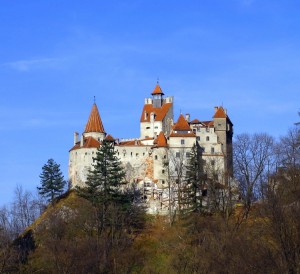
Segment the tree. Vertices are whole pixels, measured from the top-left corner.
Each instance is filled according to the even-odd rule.
[[[268,181],[268,177],[271,173],[274,167],[273,157],[272,159],[274,140],[270,135],[262,133],[263,134],[253,134],[255,135],[243,134],[237,135],[234,145],[233,153],[234,161],[234,172],[235,178],[239,181],[241,193],[243,199],[246,207],[249,211],[252,202],[263,194],[263,189],[266,185]]]
[[[56,163],[53,159],[49,159],[46,164],[42,167],[42,172],[40,175],[41,183],[41,187],[37,187],[39,194],[46,198],[47,198],[48,203],[49,201],[53,204],[55,199],[63,193],[66,182],[60,170],[60,165]]]
[[[185,208],[189,211],[197,212],[201,212],[203,208],[203,195],[205,180],[206,179],[203,170],[203,164],[202,162],[200,148],[195,144],[192,148],[189,154],[189,158],[188,163],[186,166],[186,182],[185,186],[182,191],[184,194],[182,200],[185,204],[184,208]]]
[[[111,201],[120,199],[120,191],[121,187],[125,182],[125,172],[122,167],[120,162],[115,153],[114,148],[114,143],[109,141],[103,141],[102,146],[98,150],[96,155],[93,159],[93,169],[89,171],[87,179],[86,186],[77,188],[79,195],[83,197],[92,202],[93,205],[101,205],[106,208]]]
[[[114,143],[109,141],[104,140],[102,144],[98,149],[96,156],[93,160],[93,168],[89,172],[85,187],[77,187],[77,193],[82,197],[90,201],[93,206],[95,223],[96,241],[94,251],[97,255],[99,270],[102,273],[107,273],[112,266],[116,269],[119,259],[116,255],[118,251],[127,248],[131,245],[132,239],[135,233],[133,232],[142,228],[144,221],[143,208],[134,204],[134,192],[130,189],[125,187],[125,172],[114,150]]]

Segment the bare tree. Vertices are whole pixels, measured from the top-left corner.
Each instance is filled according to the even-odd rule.
[[[268,181],[268,176],[274,171],[274,164],[273,151],[274,139],[269,135],[264,133],[251,135],[249,134],[241,134],[236,136],[233,149],[234,171],[235,178],[239,181],[241,193],[243,199],[247,210],[249,210],[252,203],[254,201],[258,198],[262,197],[263,193],[263,189],[266,185]]]
[[[16,237],[20,233],[27,227],[34,222],[34,221],[40,214],[39,204],[37,200],[30,191],[24,191],[22,186],[17,185],[15,189],[15,195],[14,200],[11,206],[10,215],[10,219],[11,225]]]

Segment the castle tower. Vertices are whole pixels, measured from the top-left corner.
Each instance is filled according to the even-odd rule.
[[[91,111],[84,131],[79,141],[79,135],[76,131],[74,134],[74,145],[69,152],[70,153],[69,160],[69,178],[71,182],[71,187],[73,188],[76,186],[84,186],[89,170],[92,166],[93,158],[96,154],[97,150],[106,136],[106,135],[99,112],[96,103],[94,103]]]
[[[87,123],[84,130],[83,137],[85,138],[90,136],[100,142],[101,141],[105,138],[106,135],[102,122],[96,103],[94,103]]]
[[[225,159],[225,165],[224,169],[227,173],[227,176],[232,177],[233,175],[233,164],[232,143],[233,129],[233,125],[227,114],[225,109],[221,106],[219,107],[215,107],[215,113],[213,117],[214,121],[214,125],[215,131],[218,137],[218,141],[222,144],[222,150],[226,158]]]
[[[164,94],[159,84],[157,83],[154,89],[151,94],[153,98],[146,98],[144,106],[142,112],[140,122],[140,139],[151,138],[156,138],[161,130],[165,135],[169,135],[173,121],[173,97],[162,98]]]
[[[163,103],[163,96],[164,94],[161,89],[158,83],[157,84],[155,87],[155,88],[151,94],[153,97],[153,107],[156,108],[161,108]]]

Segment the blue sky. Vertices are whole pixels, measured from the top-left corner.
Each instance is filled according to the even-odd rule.
[[[26,190],[35,191],[43,165],[52,157],[59,165],[67,178],[68,151],[72,146],[74,131],[83,132],[95,96],[106,131],[117,138],[139,137],[139,120],[144,98],[149,96],[159,76],[161,86],[165,94],[175,96],[175,118],[181,113],[190,113],[192,119],[208,120],[212,118],[214,105],[224,105],[234,125],[235,134],[246,132],[267,132],[276,137],[283,135],[298,119],[300,92],[300,3],[295,0],[203,0],[193,1],[145,0],[101,1],[53,0],[45,1],[21,0],[2,1],[0,7],[0,130],[1,138],[0,147],[2,154],[0,158],[0,206],[11,202],[16,185],[22,185]]]

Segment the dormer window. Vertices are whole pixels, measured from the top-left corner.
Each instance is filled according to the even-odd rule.
[[[145,121],[148,117],[148,114],[145,110],[144,117]]]

